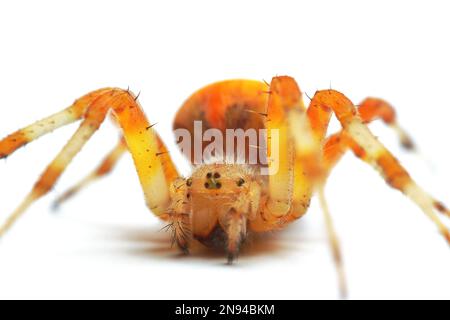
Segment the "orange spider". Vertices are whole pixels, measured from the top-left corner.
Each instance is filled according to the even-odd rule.
[[[122,130],[123,137],[115,148],[105,159],[101,166],[57,200],[58,204],[70,197],[91,181],[110,172],[123,153],[128,150],[132,155],[148,207],[158,218],[169,222],[174,234],[174,240],[185,253],[194,238],[208,246],[225,249],[231,264],[248,234],[277,230],[304,215],[314,192],[318,193],[325,216],[328,233],[339,275],[341,290],[345,292],[345,279],[338,242],[324,197],[323,186],[331,170],[345,152],[350,149],[360,158],[378,170],[389,185],[403,193],[419,206],[435,225],[450,244],[450,232],[441,221],[437,212],[450,216],[450,212],[445,207],[421,189],[394,157],[373,135],[366,124],[380,118],[399,133],[402,145],[412,149],[412,142],[397,124],[394,109],[383,100],[372,98],[365,99],[357,108],[344,94],[331,89],[316,92],[307,109],[303,103],[301,91],[293,78],[284,76],[273,78],[271,83],[247,80],[233,80],[216,83],[199,90],[186,101],[175,118],[174,128],[187,130],[196,144],[194,121],[201,121],[203,126],[224,133],[229,129],[267,129],[267,140],[252,146],[264,151],[268,161],[265,165],[271,174],[263,176],[256,168],[265,166],[261,163],[254,165],[222,162],[204,163],[196,167],[188,179],[179,175],[164,145],[145,115],[135,95],[128,90],[113,88],[100,89],[83,96],[66,109],[14,133],[0,141],[0,158],[5,158],[22,146],[60,127],[82,119],[81,126],[43,174],[30,193],[0,229],[0,237],[30,205],[49,191],[72,160],[103,122],[109,111]],[[342,131],[326,138],[327,128],[333,112],[342,125]],[[279,154],[278,161],[272,161],[276,155],[272,148],[276,143]],[[201,149],[207,148],[203,142]]]

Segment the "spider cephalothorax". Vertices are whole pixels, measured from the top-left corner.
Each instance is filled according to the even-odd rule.
[[[402,192],[420,207],[450,244],[450,232],[437,214],[450,215],[444,205],[430,196],[420,188],[396,159],[377,139],[367,127],[368,123],[379,118],[397,131],[404,147],[412,148],[411,140],[397,124],[394,109],[382,99],[368,98],[357,107],[343,94],[335,90],[316,91],[307,109],[303,102],[301,91],[293,78],[284,76],[273,78],[270,84],[251,80],[231,80],[212,84],[196,92],[186,101],[175,118],[174,127],[188,134],[192,148],[187,148],[188,156],[196,167],[188,179],[181,177],[153,126],[149,123],[135,95],[129,91],[116,88],[105,88],[90,93],[77,100],[67,109],[20,130],[0,141],[0,158],[7,157],[20,147],[59,127],[83,119],[79,129],[45,171],[30,193],[0,229],[0,236],[4,234],[18,217],[36,200],[48,193],[74,157],[100,126],[109,111],[122,130],[122,137],[117,145],[98,168],[56,201],[60,204],[88,183],[110,171],[124,152],[129,151],[132,155],[148,207],[160,218],[169,222],[174,234],[174,240],[186,253],[190,242],[196,239],[206,245],[227,250],[229,263],[233,260],[247,234],[277,230],[306,213],[312,194],[317,191],[324,211],[326,224],[334,256],[339,272],[342,290],[345,290],[343,268],[337,239],[324,197],[323,186],[331,170],[347,150],[352,150],[355,155],[376,169],[390,186]],[[197,163],[191,151],[205,151],[209,147],[195,136],[196,125],[199,121],[204,128],[214,129],[214,135],[227,133],[230,129],[250,130],[268,130],[264,140],[231,147],[230,150],[239,152],[246,157],[251,154],[249,147],[262,151],[262,161],[254,163]],[[333,113],[343,127],[340,132],[327,136],[327,128]]]
[[[174,220],[171,225],[178,245],[186,250],[188,243],[187,237],[193,237],[209,247],[225,249],[228,253],[230,263],[238,252],[240,245],[245,239],[248,230],[247,225],[254,220],[264,204],[265,180],[262,176],[255,174],[255,170],[246,165],[232,164],[211,164],[197,167],[189,179],[175,183],[171,208],[167,219]]]

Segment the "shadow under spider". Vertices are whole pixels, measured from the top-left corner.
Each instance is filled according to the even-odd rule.
[[[154,226],[146,227],[128,226],[124,227],[110,226],[103,226],[102,229],[109,233],[109,237],[120,242],[125,242],[132,245],[119,248],[119,252],[129,256],[141,258],[182,259],[197,260],[206,260],[218,261],[222,264],[225,263],[225,251],[215,250],[204,246],[197,241],[193,241],[190,248],[190,254],[186,255],[179,251],[176,245],[172,246],[171,232],[167,232],[162,229],[163,225],[158,227]],[[297,223],[280,231],[261,234],[250,234],[242,247],[237,263],[239,264],[239,260],[246,260],[264,257],[270,257],[274,255],[289,255],[289,253],[304,249],[306,244],[313,242],[322,242],[326,243],[324,238],[313,237],[305,233],[305,223]]]

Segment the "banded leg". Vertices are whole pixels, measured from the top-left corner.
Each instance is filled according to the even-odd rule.
[[[350,148],[356,156],[366,162],[370,162],[370,159],[367,155],[363,148],[361,148],[344,130],[331,136],[326,139],[324,146],[324,151],[323,158],[327,177],[333,168],[342,157]],[[434,208],[440,213],[450,217],[450,211],[446,208],[444,204],[439,201],[435,199],[432,199]]]
[[[266,127],[268,131],[267,144],[268,150],[267,154],[269,161],[269,192],[270,196],[266,205],[268,214],[266,218],[269,220],[273,219],[277,219],[287,214],[291,208],[293,192],[294,174],[293,165],[294,167],[295,151],[292,142],[289,125],[286,116],[290,109],[295,108],[301,100],[301,94],[299,89],[295,82],[291,87],[287,87],[292,84],[289,77],[276,77],[272,79],[270,86],[270,95],[268,105]]]
[[[449,212],[441,203],[436,201],[418,186],[398,161],[373,135],[361,119],[356,108],[350,100],[342,94],[334,90],[325,90],[317,92],[311,102],[308,112],[316,138],[321,141],[324,137],[326,133],[326,129],[332,112],[334,112],[344,129],[346,133],[354,142],[363,159],[379,171],[387,183],[392,187],[399,190],[403,193],[421,208],[424,213],[435,223],[441,233],[450,245],[450,232],[440,219],[435,210],[442,212]]]
[[[112,111],[122,129],[126,143],[132,155],[145,196],[147,204],[152,211],[158,216],[164,215],[170,200],[169,185],[178,174],[165,148],[159,148],[157,135],[151,127],[134,95],[127,91],[116,89],[102,89],[82,98],[83,102],[77,105],[84,110],[78,115],[85,118],[78,130],[46,170],[22,203],[0,228],[0,236],[4,234],[15,221],[32,203],[47,193],[53,186],[74,157],[99,127],[104,120],[108,111]],[[11,146],[11,136],[3,140],[7,142],[3,146]],[[72,112],[77,111],[71,108]]]
[[[107,92],[111,88],[105,88],[90,93],[78,99],[70,106],[62,111],[57,113],[42,120],[38,121],[11,134],[0,141],[0,159],[7,157],[23,146],[54,130],[77,121],[83,117],[87,109],[93,102],[96,99],[103,93]]]
[[[83,189],[87,187],[88,185],[110,173],[114,168],[120,159],[127,150],[125,141],[122,137],[118,143],[103,160],[101,164],[92,172],[66,191],[59,197],[55,201],[53,205],[53,209],[58,209],[62,203],[68,200],[73,197]]]
[[[330,136],[325,140],[323,150],[323,157],[324,165],[326,172],[326,176],[329,176],[332,170],[348,150],[352,150],[355,155],[359,158],[365,161],[369,161],[364,150],[364,149],[359,146],[345,131],[341,131]]]
[[[382,119],[384,123],[392,128],[398,135],[401,144],[406,150],[414,150],[414,145],[413,141],[406,132],[406,131],[401,128],[397,121],[396,113],[393,107],[384,100],[376,98],[367,98],[359,105],[358,110],[359,114],[363,123],[368,124],[378,119]],[[327,177],[330,171],[341,158],[348,149],[352,149],[355,154],[360,158],[364,158],[364,150],[353,141],[344,130],[330,136],[325,141],[323,155],[326,173]]]
[[[59,197],[55,201],[53,205],[53,209],[58,209],[60,205],[76,195],[79,192],[90,184],[112,172],[118,162],[127,150],[126,142],[122,136],[117,144],[103,160],[101,164],[92,172],[66,191]],[[171,165],[172,163],[169,158],[169,161],[162,161],[163,168],[169,181],[173,181],[178,175],[176,169]],[[162,157],[168,153],[166,147],[158,135],[158,148],[160,156]]]
[[[328,206],[328,204],[325,197],[323,185],[321,185],[318,190],[318,194],[321,207],[324,217],[325,223],[330,245],[332,252],[335,265],[338,273],[340,293],[342,298],[347,298],[347,284],[345,272],[339,240],[337,234],[335,230],[334,225]]]
[[[268,138],[267,143],[269,164],[268,181],[268,199],[264,208],[255,220],[251,221],[252,230],[263,231],[281,227],[285,224],[299,218],[307,210],[313,187],[312,172],[317,170],[318,161],[315,161],[320,154],[320,147],[313,138],[302,99],[302,94],[297,84],[293,78],[283,76],[273,78],[270,86],[266,125],[268,132]]]
[[[262,217],[265,223],[273,228],[273,224],[280,227],[302,216],[307,210],[314,187],[318,186],[331,247],[338,274],[342,296],[346,296],[346,287],[345,276],[338,239],[333,227],[332,221],[322,191],[324,178],[323,174],[322,151],[320,142],[316,140],[302,98],[302,94],[294,79],[289,77],[274,77],[271,82],[267,125],[268,130],[275,129],[279,130],[280,146],[279,150],[280,170],[277,174],[269,176],[269,198],[268,205],[272,202],[273,206],[266,206]],[[271,151],[271,144],[276,142],[271,139],[267,142]],[[251,228],[255,229],[254,221]]]
[[[395,110],[389,103],[384,100],[377,98],[369,97],[362,101],[358,108],[358,111],[363,122],[366,124],[378,119],[380,119],[397,133],[402,147],[408,150],[412,150],[415,149],[414,143],[410,136],[406,132],[398,123],[396,114]]]
[[[72,137],[63,149],[48,167],[30,192],[19,206],[0,228],[0,238],[25,211],[32,203],[49,192],[73,158],[81,149],[88,140],[98,128],[95,125],[85,121],[79,128],[78,130]]]
[[[229,212],[226,227],[226,231],[228,236],[227,251],[228,254],[227,258],[227,262],[230,266],[238,255],[239,249],[244,239],[247,232],[247,219],[242,213],[233,209]]]

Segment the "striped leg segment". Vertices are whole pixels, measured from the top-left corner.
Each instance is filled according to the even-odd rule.
[[[439,230],[450,244],[450,232],[447,228],[441,221],[436,213],[442,211],[449,212],[441,203],[436,201],[420,188],[411,178],[407,171],[402,167],[398,161],[375,137],[361,119],[356,108],[349,99],[339,92],[332,90],[317,91],[312,101],[308,113],[317,138],[323,139],[332,112],[334,112],[343,127],[346,134],[351,142],[356,148],[356,153],[367,162],[380,172],[387,183],[392,187],[401,191],[421,208],[426,215],[435,223]]]
[[[110,152],[103,160],[101,164],[92,172],[66,191],[59,197],[56,200],[53,205],[53,209],[58,209],[60,205],[68,200],[73,197],[83,189],[87,187],[88,185],[110,173],[114,168],[120,159],[127,150],[125,141],[122,137],[117,145]]]
[[[321,202],[325,216],[327,229],[338,274],[342,296],[346,296],[346,283],[339,242],[322,192],[323,178],[322,150],[320,142],[315,139],[315,135],[302,100],[302,94],[294,79],[287,77],[277,77],[272,80],[270,88],[270,93],[267,128],[279,130],[280,141],[279,158],[283,159],[280,163],[278,174],[269,177],[270,189],[268,206],[266,212],[266,220],[273,216],[280,227],[300,217],[306,212],[315,185],[318,185]],[[268,143],[269,145],[275,142],[272,138]],[[288,206],[286,211],[284,206]]]
[[[290,109],[295,108],[301,97],[300,91],[295,82],[291,84],[291,78],[287,77],[274,77],[270,85],[270,95],[268,105],[266,127],[268,131],[268,155],[270,172],[269,173],[269,192],[270,196],[267,205],[268,219],[277,219],[288,214],[292,204],[294,171],[293,169],[295,156],[295,151],[292,145],[292,140],[290,134],[289,124],[286,117]]]
[[[318,192],[320,204],[323,212],[328,236],[332,252],[335,265],[338,273],[339,281],[340,293],[342,298],[347,298],[347,284],[345,272],[339,240],[337,234],[335,230],[334,225],[328,206],[328,204],[325,197],[323,185],[322,184],[319,188]]]
[[[302,100],[302,94],[294,79],[286,76],[272,78],[270,86],[266,124],[268,135],[267,143],[269,164],[268,185],[268,200],[261,215],[258,219],[251,221],[252,229],[263,231],[281,227],[285,224],[297,219],[307,211],[312,191],[311,169],[317,164],[314,157],[320,146],[313,140],[306,113],[306,109]]]
[[[0,141],[0,159],[7,157],[23,146],[56,129],[81,119],[91,103],[103,93],[109,90],[109,88],[105,88],[90,93],[77,100],[69,107],[64,110],[17,131],[8,136]]]
[[[126,153],[127,149],[126,143],[123,137],[121,138],[115,147],[107,155],[96,169],[85,177],[55,200],[53,207],[56,211],[65,202],[73,197],[92,183],[112,172],[121,158]],[[173,181],[179,176],[170,158],[166,160],[163,159],[164,157],[168,157],[168,151],[158,135],[158,146],[159,154],[162,159],[162,163],[164,172],[168,181]]]
[[[398,134],[401,145],[406,149],[411,150],[415,149],[413,141],[406,132],[398,124],[395,111],[391,105],[382,99],[374,98],[367,98],[359,105],[358,110],[359,114],[363,123],[368,124],[378,119],[380,119],[394,130]],[[328,176],[330,171],[338,162],[348,149],[352,149],[355,154],[360,158],[364,158],[364,150],[356,144],[356,142],[349,137],[345,130],[344,130],[330,136],[325,140],[323,156],[325,164],[325,168]]]
[[[331,171],[338,162],[340,160],[347,150],[351,149],[358,158],[364,159],[365,161],[366,157],[364,149],[357,145],[355,141],[350,137],[346,131],[341,131],[330,136],[325,140],[323,150],[323,159],[327,177],[331,172]]]
[[[4,234],[32,203],[50,191],[53,186],[72,159],[81,149],[87,141],[97,129],[97,128],[86,122],[84,122],[62,150],[45,171],[32,190],[19,206],[0,228],[0,237]]]
[[[377,98],[369,97],[362,101],[358,108],[358,111],[363,122],[365,123],[369,123],[375,120],[380,119],[387,125],[393,129],[397,134],[399,138],[401,144],[405,149],[410,150],[414,150],[414,142],[406,132],[398,123],[395,110],[389,103],[384,100]]]
[[[0,236],[4,234],[33,202],[48,193],[72,160],[103,122],[109,110],[111,110],[122,130],[126,144],[133,157],[136,168],[149,208],[158,216],[164,214],[170,200],[169,191],[169,183],[178,174],[165,148],[149,123],[134,95],[127,91],[119,89],[102,89],[85,96],[75,102],[74,106],[61,113],[66,114],[75,113],[78,118],[84,118],[80,127],[63,149],[51,163],[25,199],[0,228]],[[3,147],[10,145],[10,138],[6,138]],[[42,134],[51,131],[44,128]],[[9,149],[14,150],[21,145],[17,144],[14,148]]]
[[[357,144],[354,139],[351,138],[347,132],[343,131],[330,136],[325,142],[323,158],[326,172],[328,176],[332,169],[342,157],[347,150],[351,149],[356,156],[364,161],[370,163],[370,158],[362,147]],[[394,184],[394,180],[388,183],[393,187],[403,192],[402,187],[402,183],[406,183],[411,179],[406,170],[402,169],[400,164],[395,160],[390,160],[392,168],[397,168],[395,174],[394,171],[389,175],[393,176],[403,176],[403,180],[401,183],[398,177],[398,181]],[[450,212],[444,204],[437,200],[433,199],[428,199],[433,203],[433,207],[439,212],[449,217],[450,217]]]

